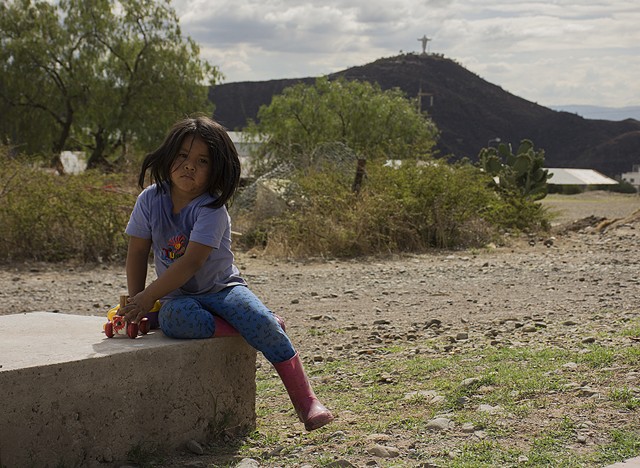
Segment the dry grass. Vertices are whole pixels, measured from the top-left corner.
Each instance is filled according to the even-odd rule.
[[[542,200],[542,204],[549,209],[551,213],[556,214],[552,224],[563,224],[571,222],[591,216],[601,217],[610,219],[623,218],[628,216],[640,208],[640,195],[612,193],[610,192],[595,191],[572,195],[551,194]]]

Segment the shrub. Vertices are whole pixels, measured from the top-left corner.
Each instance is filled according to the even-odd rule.
[[[383,253],[418,252],[433,248],[447,248],[478,247],[498,239],[500,230],[515,216],[509,212],[514,208],[488,186],[488,176],[472,165],[449,165],[438,161],[420,165],[413,161],[404,161],[400,167],[392,168],[373,163],[368,164],[366,179],[359,194],[352,191],[353,174],[327,167],[298,174],[294,179],[296,195],[290,203],[294,208],[277,217],[253,226],[242,241],[246,247],[253,247],[250,241],[259,239],[269,253],[280,256],[353,256]]]
[[[586,190],[582,186],[578,185],[565,185],[549,184],[549,193],[559,194],[566,195],[574,195],[583,193]]]
[[[0,176],[0,234],[3,239],[4,248],[0,252],[0,261],[19,261],[26,260],[57,261],[75,259],[88,261],[109,260],[121,257],[126,251],[126,240],[123,232],[135,199],[135,193],[123,189],[127,184],[124,176],[112,174],[108,176],[91,172],[74,176],[57,176],[9,157],[6,150],[0,150],[0,162],[5,167]]]
[[[630,183],[621,179],[618,184],[612,185],[597,185],[593,187],[593,190],[602,190],[611,192],[620,193],[633,194],[638,193],[638,190]]]

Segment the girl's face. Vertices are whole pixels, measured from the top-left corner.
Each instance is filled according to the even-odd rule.
[[[193,199],[208,191],[210,175],[212,170],[211,165],[211,160],[208,147],[202,139],[197,136],[189,135],[184,138],[180,149],[171,167],[171,173],[172,193],[181,197],[189,199]]]

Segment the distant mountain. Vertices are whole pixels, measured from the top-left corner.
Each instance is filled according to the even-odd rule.
[[[629,119],[619,122],[607,120],[591,120],[569,112],[552,110],[509,93],[477,76],[452,60],[436,55],[406,54],[394,57],[381,59],[367,65],[355,67],[329,75],[330,78],[342,77],[378,83],[383,90],[395,87],[402,89],[408,97],[416,97],[422,92],[422,109],[431,116],[441,133],[437,147],[440,155],[459,159],[465,156],[475,161],[480,150],[497,138],[516,147],[523,138],[532,140],[536,148],[545,149],[547,167],[566,167],[595,169],[612,177],[631,170],[632,164],[640,164],[640,121]],[[216,107],[214,117],[231,130],[241,130],[249,119],[256,119],[259,106],[270,103],[272,95],[279,94],[284,88],[300,82],[313,83],[315,78],[310,78],[231,83],[214,86],[209,94]]]
[[[577,114],[585,118],[590,119],[620,121],[631,118],[640,121],[640,106],[613,107],[609,107],[585,105],[555,105],[550,108],[557,111],[564,111]]]

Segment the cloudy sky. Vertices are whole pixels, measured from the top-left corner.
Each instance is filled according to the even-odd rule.
[[[615,107],[640,105],[640,2],[635,0],[340,0],[306,1],[292,0],[174,0],[172,4],[178,13],[183,32],[200,43],[202,57],[220,68],[226,77],[225,82],[252,81],[319,76],[406,52],[422,52],[422,45],[418,38],[428,36],[427,51],[444,54],[486,80],[516,95],[548,107],[575,104]]]

